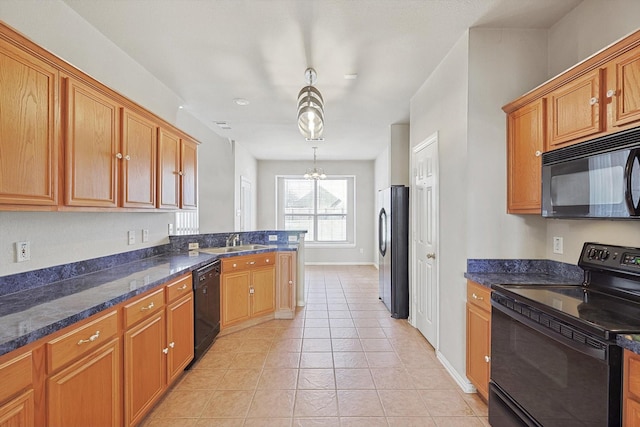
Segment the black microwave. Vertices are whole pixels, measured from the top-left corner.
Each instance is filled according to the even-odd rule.
[[[633,219],[640,218],[640,127],[638,127],[567,147],[544,153],[542,157],[542,216],[553,218],[590,218]]]

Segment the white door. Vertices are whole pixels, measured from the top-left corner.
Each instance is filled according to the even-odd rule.
[[[412,171],[413,176],[411,185],[412,215],[411,225],[413,223],[412,238],[412,311],[414,324],[436,350],[438,347],[438,217],[438,139],[436,133],[414,148],[411,155]]]
[[[252,229],[251,223],[252,197],[252,189],[251,182],[245,177],[241,176],[240,199],[240,231],[248,231]]]

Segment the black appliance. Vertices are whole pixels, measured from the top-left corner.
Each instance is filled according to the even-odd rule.
[[[640,249],[593,243],[584,243],[578,264],[584,271],[583,284],[572,285],[496,285],[492,294],[491,345],[491,376],[489,395],[489,422],[493,427],[510,426],[618,426],[621,422],[622,349],[616,345],[616,335],[640,332]]]
[[[409,196],[409,188],[405,186],[393,186],[379,191],[378,241],[379,247],[379,296],[394,318],[407,319],[409,314],[408,246]]]
[[[194,300],[195,313],[194,318],[194,358],[189,367],[204,354],[214,341],[220,330],[220,259],[215,261],[197,270],[193,276]]]
[[[542,157],[542,216],[560,218],[640,218],[640,127],[638,127],[578,144],[544,153]]]

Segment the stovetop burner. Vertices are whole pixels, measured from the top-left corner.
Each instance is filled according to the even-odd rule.
[[[640,331],[640,303],[628,300],[597,290],[589,289],[583,286],[551,285],[503,285],[498,287],[516,300],[526,298],[531,305],[540,309],[563,317],[565,321],[584,328],[597,330],[602,334],[609,334],[632,333]]]
[[[584,271],[584,283],[580,285],[501,285],[495,287],[497,291],[521,303],[527,304],[550,316],[554,316],[567,323],[607,339],[614,339],[616,334],[627,333],[640,333],[640,249],[593,243],[584,243],[578,264]]]

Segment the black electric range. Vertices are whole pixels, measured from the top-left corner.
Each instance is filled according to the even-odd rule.
[[[640,248],[633,248],[585,242],[578,263],[584,272],[584,281],[578,285],[497,285],[492,294],[491,377],[489,411],[489,423],[495,427],[514,425],[553,426],[584,426],[621,425],[622,350],[615,343],[616,334],[640,333]]]

